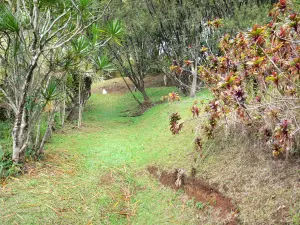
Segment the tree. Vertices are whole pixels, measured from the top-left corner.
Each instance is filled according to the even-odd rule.
[[[153,35],[151,35],[152,25],[148,22],[147,17],[148,16],[145,10],[145,5],[143,1],[130,0],[132,1],[120,2],[115,2],[111,14],[117,17],[119,20],[110,21],[106,27],[105,32],[110,32],[115,24],[121,26],[121,20],[125,30],[123,33],[122,42],[113,45],[109,43],[108,47],[109,53],[114,63],[122,76],[128,77],[135,86],[138,91],[140,91],[143,96],[145,104],[151,102],[145,90],[144,79],[147,74],[154,66],[154,62],[153,58],[157,57],[158,47]],[[106,18],[107,20],[111,20],[113,18]],[[139,100],[135,99],[140,103]]]
[[[67,54],[68,46],[72,40],[80,35],[101,18],[106,7],[96,2],[89,0],[79,0],[81,1],[69,0],[65,1],[59,0],[36,0],[30,1],[18,0],[16,1],[7,1],[0,4],[0,48],[1,70],[3,80],[0,90],[3,94],[14,115],[14,123],[12,135],[13,139],[13,162],[19,163],[24,161],[25,151],[32,142],[34,131],[40,132],[37,129],[42,113],[47,105],[51,105],[49,114],[47,130],[41,143],[35,146],[37,153],[40,153],[43,147],[44,141],[51,131],[51,124],[57,105],[62,97],[60,91],[63,86],[59,81],[64,80],[64,73],[59,73],[56,67],[58,64],[60,53]],[[36,144],[40,141],[36,138]],[[37,133],[36,137],[40,137]]]
[[[107,33],[108,36],[103,38],[106,39],[102,42],[98,42],[99,36],[101,34],[101,30],[95,25],[91,27],[89,33],[88,31],[90,37],[81,36],[77,39],[72,42],[71,50],[73,66],[68,68],[69,75],[72,81],[71,84],[70,98],[72,99],[71,104],[71,109],[67,119],[70,120],[78,120],[78,127],[81,127],[82,120],[83,108],[87,101],[91,95],[91,88],[93,79],[98,76],[102,76],[106,72],[111,72],[115,70],[110,61],[106,55],[102,53],[102,48],[110,41],[118,41],[118,39],[114,38],[114,34],[111,32]],[[102,55],[98,55],[100,51]],[[120,26],[119,29],[123,29]]]
[[[144,32],[140,29],[133,26],[129,29],[135,34],[125,35],[121,45],[107,45],[112,55],[116,66],[120,72],[123,76],[127,76],[137,89],[142,94],[144,99],[144,103],[148,104],[150,101],[145,89],[144,79],[148,72],[151,68],[154,51],[153,53],[154,48],[151,43],[150,37]]]
[[[275,1],[266,0],[262,1],[251,0],[247,1],[236,1],[232,0],[212,1],[179,0],[173,1],[165,0],[161,1],[145,0],[148,12],[151,16],[150,21],[155,24],[156,31],[150,35],[155,36],[154,40],[158,40],[161,52],[157,65],[169,78],[175,80],[178,86],[184,94],[194,97],[198,86],[200,82],[196,75],[197,66],[204,63],[208,54],[217,53],[218,50],[217,41],[219,37],[226,33],[233,33],[239,29],[243,29],[250,26],[256,21],[260,22],[266,18],[266,12]],[[170,72],[167,68],[173,61],[173,66],[180,66],[182,69],[185,64],[183,60],[189,60],[189,62],[182,71]],[[226,22],[224,27],[222,22],[223,18]],[[219,29],[213,29],[216,25]],[[206,48],[208,50],[201,51]]]

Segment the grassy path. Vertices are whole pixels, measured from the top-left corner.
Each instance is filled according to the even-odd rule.
[[[158,105],[146,112],[143,116],[134,118],[126,117],[121,117],[121,111],[137,106],[129,95],[100,95],[94,94],[91,99],[86,109],[83,128],[79,130],[70,128],[56,134],[47,146],[47,157],[45,162],[38,163],[26,175],[11,181],[0,189],[0,224],[140,224],[194,224],[194,209],[183,203],[184,195],[163,187],[146,172],[146,167],[154,163],[168,168],[179,167],[185,163],[184,159],[187,155],[182,146],[188,147],[191,143],[184,135],[174,138],[168,130],[168,115],[175,110],[187,114],[191,102],[170,105],[166,104]],[[154,88],[148,91],[155,101],[171,90]]]

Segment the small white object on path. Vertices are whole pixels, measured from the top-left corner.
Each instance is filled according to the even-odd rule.
[[[108,92],[104,89],[103,88],[102,94],[106,95],[107,93]]]

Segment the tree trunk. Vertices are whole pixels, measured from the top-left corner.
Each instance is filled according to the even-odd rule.
[[[83,107],[82,92],[82,83],[80,78],[79,83],[79,89],[78,87],[79,93],[79,99],[78,106],[79,104],[78,115],[78,128],[80,128],[82,124],[82,113]]]
[[[28,145],[28,141],[26,141],[26,129],[25,129],[27,126],[25,116],[25,110],[23,110],[23,114],[17,114],[15,118],[14,126],[12,134],[13,142],[13,154],[12,158],[13,162],[18,163],[23,163],[25,158],[24,159],[25,153],[25,149],[26,149]]]
[[[63,127],[65,122],[66,110],[66,100],[67,96],[66,89],[66,83],[64,83],[63,88],[63,101],[60,108],[61,122],[61,127]]]
[[[40,115],[40,119],[39,117],[38,122],[36,130],[36,136],[35,140],[34,149],[38,149],[38,145],[40,140],[40,130],[42,118]]]
[[[128,83],[124,77],[122,76],[121,76],[127,87],[133,97],[139,105],[143,105],[142,104],[134,94],[131,89]]]
[[[91,95],[91,93],[92,79],[89,77],[85,77],[84,79],[84,83],[83,87],[81,91],[81,99],[82,105],[80,106],[79,102],[80,100],[78,87],[74,92],[75,92],[75,96],[73,100],[73,105],[67,118],[68,121],[72,121],[80,119],[79,118],[79,111],[81,106],[82,108],[83,107]],[[80,85],[78,84],[77,84],[78,86]]]
[[[167,86],[168,84],[168,78],[165,74],[164,76],[164,85]]]
[[[51,137],[52,130],[52,126],[54,118],[55,108],[50,112],[49,113],[47,124],[47,128],[45,133],[41,142],[38,150],[37,151],[37,156],[38,156],[42,154],[43,154],[44,147],[46,142],[49,138],[50,137]]]
[[[145,102],[149,102],[150,103],[151,102],[149,97],[148,96],[144,87],[145,86],[141,86],[137,87],[138,89],[141,93],[143,97],[144,101]]]
[[[191,71],[193,79],[191,87],[190,96],[192,98],[196,97],[197,81],[197,63],[194,64],[196,65],[192,64],[192,73]]]
[[[20,100],[18,105],[18,109],[15,116],[13,132],[12,131],[13,145],[13,154],[12,159],[14,163],[20,163],[24,162],[25,157],[25,151],[28,146],[28,141],[29,135],[25,132],[28,132],[27,127],[28,129],[28,122],[26,114],[26,105],[28,94],[34,71],[37,65],[37,62],[41,53],[39,50],[32,58],[26,77],[26,79],[23,87],[20,91],[21,95]]]

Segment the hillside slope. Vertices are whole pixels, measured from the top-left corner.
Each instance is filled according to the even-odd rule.
[[[194,100],[185,98],[180,103],[156,105],[139,117],[128,117],[127,110],[138,107],[129,94],[121,95],[107,94],[109,95],[93,94],[87,106],[84,118],[84,127],[78,130],[70,126],[56,134],[47,146],[45,161],[28,165],[28,174],[5,182],[0,189],[0,224],[225,224],[225,218],[217,217],[213,205],[189,199],[182,190],[175,191],[162,185],[148,173],[147,167],[156,166],[163,170],[171,171],[180,168],[189,173],[193,159],[193,140],[196,121],[191,121],[186,124],[181,134],[174,136],[169,130],[169,115],[174,112],[179,112],[183,118],[191,118],[189,110]],[[299,164],[295,163],[287,168],[279,163],[275,164],[264,154],[256,154],[255,144],[243,142],[244,138],[241,133],[239,140],[231,140],[234,144],[229,147],[224,135],[220,139],[208,144],[206,157],[197,165],[197,176],[232,200],[238,211],[232,212],[232,216],[238,216],[237,223],[246,224],[299,224],[300,206]],[[173,90],[173,88],[149,88],[149,94],[155,102]],[[200,100],[208,98],[209,94],[204,91],[196,98]]]

